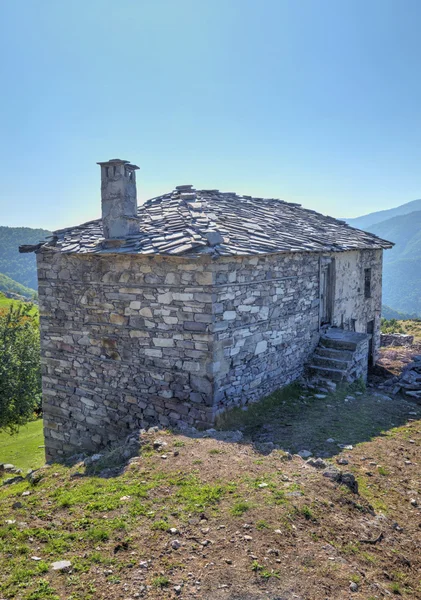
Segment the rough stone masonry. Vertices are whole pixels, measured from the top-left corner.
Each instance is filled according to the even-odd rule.
[[[197,191],[190,186],[181,186],[136,208],[135,166],[118,159],[101,164],[103,219],[56,232],[50,240],[20,250],[37,252],[41,322],[44,418],[47,460],[58,460],[82,450],[95,450],[122,438],[133,430],[146,424],[211,426],[220,411],[252,402],[299,377],[318,342],[322,327],[333,326],[364,333],[371,327],[373,356],[378,350],[380,324],[382,252],[390,243],[297,205],[210,190]],[[328,283],[320,275],[325,264],[330,265]]]

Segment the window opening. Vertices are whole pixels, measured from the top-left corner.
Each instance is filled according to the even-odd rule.
[[[364,294],[365,298],[370,298],[371,296],[371,268],[367,268],[365,269],[364,270]]]

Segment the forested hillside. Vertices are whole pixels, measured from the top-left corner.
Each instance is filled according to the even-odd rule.
[[[12,279],[4,274],[0,273],[0,292],[4,292],[18,294],[27,298],[32,298],[36,295],[36,291],[21,284]]]
[[[36,243],[42,240],[51,233],[47,230],[22,227],[10,227],[0,226],[0,273],[4,274],[19,283],[35,290],[37,289],[36,261],[34,254],[20,254],[18,249],[19,245]]]

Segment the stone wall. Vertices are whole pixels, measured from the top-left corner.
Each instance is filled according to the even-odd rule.
[[[310,253],[222,259],[215,264],[214,347],[215,400],[218,411],[234,405],[247,404],[298,378],[303,372],[305,362],[316,346],[319,338],[319,255]]]
[[[48,251],[37,254],[42,341],[43,395],[47,459],[56,459],[83,449],[94,449],[125,436],[130,430],[148,422],[157,423],[165,426],[182,420],[190,424],[210,424],[213,418],[212,355],[212,340],[210,328],[212,320],[212,274],[210,261],[192,262],[178,259],[121,255],[74,255]]]
[[[215,284],[214,289],[214,348],[215,404],[217,413],[230,406],[247,404],[293,381],[303,374],[305,365],[319,341],[319,297],[320,261],[332,259],[334,263],[332,325],[366,334],[368,321],[374,320],[373,353],[379,348],[382,250],[318,254],[312,253],[286,254],[258,257],[226,258],[218,260],[214,267]],[[356,367],[366,379],[368,349],[364,346],[358,356]],[[372,268],[371,298],[364,297],[364,272],[366,268]]]
[[[414,341],[414,336],[405,334],[381,334],[380,339],[380,346],[384,347],[391,346],[403,346],[405,347],[412,346]]]
[[[58,459],[83,449],[93,450],[123,437],[133,429],[147,424],[176,425],[181,421],[191,425],[211,425],[217,413],[230,407],[254,401],[299,377],[319,338],[319,285],[321,256],[315,253],[302,253],[233,258],[179,258],[117,254],[102,255],[66,254],[48,249],[37,254],[41,319],[44,412],[47,459]],[[322,258],[333,258],[336,265],[334,323],[347,329],[355,322],[358,331],[365,331],[367,321],[375,320],[375,343],[377,348],[381,298],[381,251],[328,253]],[[364,299],[364,268],[373,268],[372,298]]]
[[[374,319],[373,346],[373,358],[376,359],[380,345],[380,335],[382,292],[382,250],[366,250],[364,251],[353,251],[333,254],[335,265],[335,300],[332,321],[332,325],[348,330],[367,334],[367,324]],[[371,291],[370,298],[365,298],[364,289],[364,272],[365,268],[371,268]]]

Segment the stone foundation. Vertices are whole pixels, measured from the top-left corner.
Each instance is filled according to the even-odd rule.
[[[380,334],[380,346],[384,347],[391,346],[406,346],[404,347],[412,346],[414,341],[414,336],[410,335],[400,334]]]

